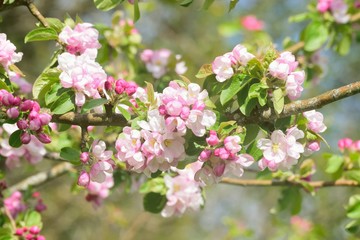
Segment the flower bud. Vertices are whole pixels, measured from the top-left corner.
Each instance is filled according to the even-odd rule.
[[[87,152],[82,152],[80,155],[80,161],[85,164],[86,163],[89,161],[89,153]]]
[[[46,240],[46,238],[42,235],[38,235],[36,240]]]
[[[27,100],[23,101],[20,105],[20,110],[23,111],[29,111],[33,108],[34,102],[31,100]]]
[[[11,106],[14,100],[14,96],[12,94],[8,93],[6,93],[2,98],[2,104],[5,106]]]
[[[132,82],[128,82],[130,83],[127,83],[127,85],[125,89],[126,93],[130,96],[134,94],[136,92],[137,88],[138,87],[136,83]]]
[[[160,105],[158,109],[160,114],[161,115],[165,116],[167,113],[165,105]]]
[[[19,115],[19,111],[17,107],[11,107],[13,108],[9,108],[6,113],[7,113],[8,117],[12,119],[16,119]]]
[[[185,120],[189,117],[190,113],[190,108],[187,106],[183,106],[182,111],[181,109],[180,117]]]
[[[49,136],[47,134],[43,133],[38,133],[36,136],[40,142],[45,143],[43,144],[47,144],[51,142],[51,140]]]
[[[194,105],[193,103],[192,110],[196,110],[203,111],[205,108],[205,104],[202,102],[196,101]]]
[[[199,161],[204,162],[208,160],[211,156],[212,152],[211,150],[205,150],[207,149],[203,150],[200,154],[198,158]]]
[[[31,226],[29,230],[30,233],[36,235],[39,233],[40,233],[40,228],[37,226]]]
[[[215,176],[219,177],[223,175],[225,168],[225,163],[219,163],[221,164],[217,164],[213,169]]]
[[[219,148],[214,150],[214,155],[224,160],[228,159],[230,155],[230,153],[224,148]]]
[[[320,149],[320,143],[317,141],[312,141],[314,142],[310,142],[307,147],[310,151],[315,152],[319,151]]]
[[[82,170],[79,176],[77,184],[80,186],[87,187],[90,181],[90,176],[86,171]]]
[[[23,228],[17,228],[15,232],[15,235],[20,236],[22,236],[24,232]]]
[[[24,144],[28,144],[31,140],[31,135],[29,133],[25,132],[23,132],[20,137],[21,142]]]
[[[42,212],[46,210],[47,208],[47,206],[43,203],[41,199],[40,198],[35,206],[35,209],[36,211],[41,213]]]
[[[350,148],[353,142],[352,139],[348,138],[342,138],[344,139],[340,139],[338,142],[338,146],[341,151],[344,151],[342,150],[346,149]]]
[[[360,151],[360,140],[356,140],[358,141],[354,141],[352,145],[352,149],[355,151]]]
[[[104,85],[105,89],[108,91],[113,89],[114,79],[112,76],[109,76],[107,79],[107,80]]]
[[[219,143],[219,139],[217,135],[216,131],[212,130],[210,130],[210,135],[207,139],[206,137],[206,141],[210,146],[214,146],[218,144]]]
[[[22,130],[23,130],[28,128],[28,124],[26,120],[22,119],[20,119],[17,123],[17,127]]]
[[[38,118],[34,118],[36,119],[30,120],[29,125],[29,129],[33,131],[36,131],[40,129],[42,125],[41,124],[40,120]]]
[[[46,113],[42,113],[41,115],[40,113],[38,117],[41,123],[41,125],[48,125],[50,122],[52,117],[50,117],[52,116]]]
[[[19,106],[21,104],[21,100],[20,97],[14,97],[12,103],[12,105],[17,106]]]

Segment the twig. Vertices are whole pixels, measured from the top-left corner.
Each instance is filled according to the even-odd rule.
[[[89,139],[89,134],[86,126],[81,126],[81,143],[80,148],[82,152],[87,152],[87,143]]]
[[[124,115],[113,113],[110,118],[109,115],[105,113],[100,114],[96,113],[80,114],[79,114],[71,112],[61,115],[53,115],[52,118],[52,122],[67,124],[83,126],[124,126],[129,122],[122,116]]]
[[[34,17],[37,18],[44,27],[49,27],[49,25],[46,19],[40,12],[37,7],[36,7],[32,1],[28,0],[27,2],[26,0],[26,5],[29,10]]]
[[[221,182],[222,183],[241,186],[262,187],[284,186],[300,187],[304,186],[300,183],[298,182],[286,181],[264,180],[248,179],[223,178]],[[360,185],[358,182],[350,180],[339,180],[335,181],[312,181],[308,182],[309,185],[315,188],[332,187],[360,187]]]
[[[7,189],[5,190],[11,193],[17,191],[21,191],[25,190],[30,187],[34,187],[42,185],[42,184],[58,177],[73,169],[73,165],[67,162],[65,163],[61,163],[51,168],[49,171],[43,172],[38,173],[23,180],[13,185]]]
[[[344,98],[360,93],[360,81],[359,81],[341,87],[336,89],[331,90],[320,95],[308,99],[295,101],[285,105],[283,110],[280,114],[276,114],[273,109],[269,108],[263,110],[255,111],[253,115],[249,117],[242,116],[238,123],[241,124],[256,123],[265,122],[269,122],[282,118],[307,111],[320,108],[324,106]]]

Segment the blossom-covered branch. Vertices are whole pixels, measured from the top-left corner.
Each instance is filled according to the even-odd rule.
[[[284,186],[300,187],[304,187],[301,183],[293,181],[284,181],[268,180],[246,179],[224,178],[221,181],[221,183],[225,183],[227,184],[243,186],[260,187]],[[351,180],[338,180],[334,181],[313,181],[307,182],[309,185],[315,188],[330,187],[360,187],[360,185],[358,182]]]
[[[83,126],[124,126],[129,123],[128,122],[121,114],[114,113],[110,115],[109,115],[105,113],[97,113],[79,114],[72,112],[70,112],[65,114],[59,115],[53,115],[52,122],[67,124]]]
[[[281,118],[311,110],[318,109],[322,107],[331,103],[356,94],[360,93],[360,81],[358,81],[329,91],[314,97],[308,99],[295,101],[285,105],[283,110],[280,114],[276,114],[273,109],[269,108],[268,109],[256,112],[250,117],[244,117],[239,120],[239,124],[254,123],[265,122],[269,122]]]

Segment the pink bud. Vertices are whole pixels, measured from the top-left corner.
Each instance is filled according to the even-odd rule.
[[[180,101],[174,100],[166,104],[166,109],[168,114],[172,116],[179,116],[182,110],[183,105],[182,104]]]
[[[18,228],[17,230],[16,228],[15,235],[20,236],[22,236],[24,232],[24,230],[22,228]]]
[[[47,144],[51,142],[51,140],[49,136],[47,134],[43,133],[38,133],[36,136],[40,142],[45,143],[43,144]]]
[[[19,106],[21,102],[21,101],[20,97],[14,97],[13,102],[12,100],[12,105],[17,106]]]
[[[214,155],[221,158],[221,159],[225,160],[229,158],[230,154],[225,148],[219,148],[214,150]]]
[[[197,103],[196,101],[194,105],[193,103],[192,110],[196,110],[203,111],[205,108],[205,104],[203,102],[197,101]]]
[[[36,240],[46,240],[46,238],[42,235],[38,235]]]
[[[212,152],[211,150],[205,150],[207,149],[203,150],[200,154],[198,158],[199,161],[204,162],[208,160],[211,156]]]
[[[80,154],[80,158],[81,162],[85,164],[86,163],[89,161],[89,153],[87,152],[83,152]]]
[[[29,133],[25,132],[23,132],[20,137],[21,142],[24,144],[28,144],[31,140],[31,135]]]
[[[213,169],[215,176],[219,177],[223,175],[225,168],[225,163],[219,163],[221,164],[217,164],[216,167],[215,165]]]
[[[37,237],[35,236],[34,235],[29,233],[29,235],[28,233],[25,237],[26,240],[32,240]]]
[[[107,79],[107,81],[105,83],[105,88],[107,91],[112,90],[114,82],[115,82],[114,78],[111,76],[110,75]]]
[[[23,101],[20,105],[20,110],[23,111],[29,111],[33,108],[34,102],[30,100],[27,100]]]
[[[344,139],[340,139],[338,142],[338,146],[341,151],[344,151],[342,150],[347,149],[351,147],[353,142],[352,139],[348,138],[342,138]]]
[[[180,117],[185,120],[189,117],[190,113],[190,108],[187,106],[183,106],[182,111],[181,109]]]
[[[22,119],[20,119],[17,123],[17,127],[22,130],[23,130],[28,128],[28,124],[26,120]]]
[[[40,233],[40,228],[37,226],[31,226],[29,230],[30,233],[36,235],[39,233]]]
[[[133,82],[129,82],[127,85],[125,90],[126,92],[129,96],[133,95],[136,91],[138,86],[137,85],[137,84]]]
[[[40,113],[38,117],[41,123],[41,125],[48,125],[50,122],[52,118],[51,115],[50,115],[46,113],[42,113],[41,115]]]
[[[216,131],[212,130],[210,130],[210,135],[207,139],[206,137],[206,141],[210,146],[214,146],[218,144],[219,143],[219,139],[217,135]]]
[[[11,106],[14,100],[14,96],[12,94],[8,93],[6,93],[2,98],[2,104],[5,106]]]
[[[90,181],[90,176],[86,171],[82,170],[79,176],[77,184],[80,186],[87,187]]]
[[[41,124],[40,120],[38,118],[34,118],[36,119],[30,120],[29,125],[29,129],[33,131],[36,131],[40,129],[42,125]]]
[[[165,116],[167,113],[165,105],[160,105],[158,109],[160,114],[161,115]]]
[[[28,117],[30,120],[37,119],[39,115],[39,113],[37,111],[31,110]]]
[[[7,113],[8,117],[12,119],[16,119],[19,115],[19,111],[17,107],[11,107],[13,108],[9,108],[6,113]]]
[[[40,105],[35,101],[34,100],[32,110],[38,112],[40,111]]]
[[[358,141],[353,142],[352,147],[355,151],[360,151],[360,140],[356,140]]]
[[[36,211],[41,213],[42,212],[46,210],[47,208],[47,206],[43,203],[41,199],[39,199],[35,207],[35,209]]]
[[[320,143],[317,141],[312,141],[314,142],[310,142],[307,147],[311,152],[316,152],[320,150]]]

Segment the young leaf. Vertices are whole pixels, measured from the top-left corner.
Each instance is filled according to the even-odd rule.
[[[21,146],[22,144],[20,137],[23,131],[19,129],[20,130],[17,130],[10,135],[9,140],[9,145],[12,147],[17,148]]]
[[[134,0],[134,4],[133,2],[134,8],[134,22],[138,21],[140,17],[140,11],[139,7],[138,0]]]
[[[54,40],[58,39],[58,34],[55,29],[51,28],[39,27],[41,28],[37,28],[29,32],[25,37],[25,43],[30,42],[37,41],[41,41]]]
[[[160,193],[150,192],[144,196],[143,205],[145,210],[152,213],[160,213],[166,205],[167,199],[165,195],[161,195]]]
[[[253,141],[248,147],[246,150],[246,153],[252,156],[255,160],[256,161],[260,160],[262,158],[263,154],[261,150],[257,147],[257,142],[255,141]]]
[[[32,92],[35,99],[38,99],[41,91],[45,86],[49,84],[49,82],[55,83],[55,82],[59,81],[60,72],[59,69],[55,68],[52,68],[48,69],[42,73],[40,75],[35,81]],[[45,94],[47,91],[43,93]]]
[[[212,5],[215,0],[205,0],[205,1],[202,8],[205,10],[206,10]]]
[[[42,227],[41,216],[38,212],[34,211],[31,210],[26,213],[24,219],[24,225],[27,226],[37,226],[41,228]]]
[[[193,1],[194,0],[184,0],[179,4],[184,7],[188,7]]]
[[[318,49],[327,41],[329,33],[327,28],[324,23],[315,21],[311,23],[305,28],[303,36],[304,36],[304,50],[307,51],[312,52]]]
[[[228,13],[229,12],[234,9],[236,5],[239,1],[240,0],[230,0],[229,7]]]
[[[80,164],[80,151],[76,149],[69,147],[65,147],[61,149],[60,156],[62,158],[69,161],[71,163],[75,165]]]
[[[100,99],[92,99],[88,101],[82,106],[81,113],[85,113],[94,108],[99,106],[103,105],[108,102],[108,100],[103,98],[98,98]]]
[[[1,78],[0,80],[0,89],[3,89],[9,92],[10,92],[10,89],[9,88],[4,81],[3,82]]]
[[[212,70],[212,64],[205,64],[203,65],[202,65],[200,69],[196,75],[194,76],[197,78],[204,78],[213,74],[214,74]]]
[[[220,95],[220,102],[223,106],[224,105],[232,99],[251,79],[252,78],[246,78],[243,76],[240,76],[236,77],[231,80],[230,79],[231,83],[230,86],[222,91]]]
[[[117,106],[117,107],[121,113],[125,118],[128,122],[129,121],[131,120],[131,115],[127,110],[120,106]]]
[[[75,108],[74,101],[74,92],[70,91],[66,91],[68,92],[64,92],[51,106],[51,112],[54,114],[63,114],[68,112]]]
[[[119,4],[125,0],[94,0],[95,5],[97,9],[104,11],[106,11],[110,10],[115,7]]]
[[[46,18],[47,22],[48,22],[49,26],[59,33],[60,33],[65,26],[66,25],[59,20],[60,19],[54,18]]]
[[[282,111],[284,107],[284,97],[283,92],[281,88],[278,88],[273,91],[273,99],[274,109],[277,114],[280,114]]]
[[[337,172],[342,166],[344,162],[344,158],[341,156],[337,155],[333,155],[328,159],[327,164],[327,168],[326,166],[325,172],[329,173],[330,174]]]
[[[256,138],[259,132],[260,128],[257,124],[248,124],[250,125],[246,125],[246,135],[244,140],[243,145],[247,145],[253,142]]]

